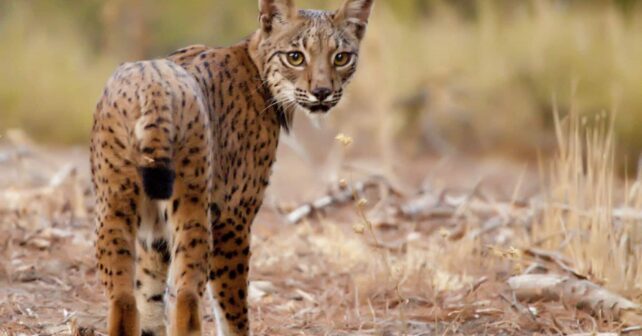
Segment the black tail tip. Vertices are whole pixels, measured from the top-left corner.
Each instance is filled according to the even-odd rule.
[[[174,171],[166,167],[147,167],[145,168],[140,168],[140,174],[142,178],[143,188],[148,197],[154,200],[167,200],[172,196],[173,188],[173,184],[175,179],[175,175]]]

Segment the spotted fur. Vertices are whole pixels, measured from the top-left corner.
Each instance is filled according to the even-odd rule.
[[[291,0],[260,0],[260,29],[243,42],[227,48],[190,47],[179,50],[165,59],[123,64],[111,77],[97,106],[91,138],[91,170],[97,197],[96,255],[100,277],[109,298],[108,335],[202,335],[201,306],[206,287],[215,298],[218,335],[248,335],[250,328],[247,302],[250,249],[250,227],[261,205],[274,161],[280,130],[288,130],[295,111],[300,110],[310,114],[327,112],[340,101],[344,88],[356,70],[359,47],[373,0],[349,0],[337,11],[296,10]],[[293,52],[301,53],[305,60],[300,65]],[[339,53],[350,56],[348,63]]]

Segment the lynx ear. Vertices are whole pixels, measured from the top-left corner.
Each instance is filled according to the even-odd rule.
[[[286,24],[291,20],[296,17],[296,9],[293,0],[259,0],[259,6],[260,14],[259,19],[262,31],[267,34],[271,33],[275,27]]]
[[[346,0],[342,8],[337,11],[335,15],[335,19],[337,23],[341,24],[341,23],[350,25],[354,30],[355,36],[360,39],[363,38],[368,21],[374,2],[374,0]]]

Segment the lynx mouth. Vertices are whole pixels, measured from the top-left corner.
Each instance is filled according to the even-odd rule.
[[[330,111],[333,107],[333,105],[329,104],[300,104],[301,108],[302,107],[311,113],[315,114],[316,113],[322,113],[324,114]]]

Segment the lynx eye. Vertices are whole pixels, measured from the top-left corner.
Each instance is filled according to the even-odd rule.
[[[349,53],[345,52],[343,52],[335,55],[334,60],[334,65],[338,67],[342,67],[347,65],[348,64],[349,64],[352,59],[353,55]]]
[[[288,52],[286,56],[288,63],[295,67],[300,66],[305,62],[305,58],[303,54],[300,52]]]

